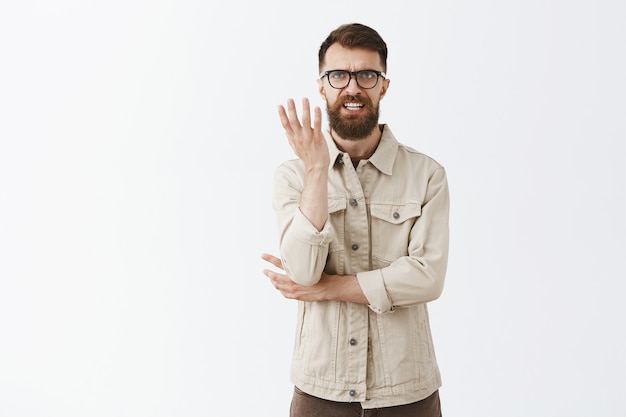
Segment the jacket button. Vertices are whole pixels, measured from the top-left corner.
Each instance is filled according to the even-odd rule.
[[[349,344],[353,346],[357,344],[357,340],[353,338],[351,338],[349,342]]]
[[[349,391],[349,395],[352,397],[354,397],[356,395],[356,391],[353,389]]]
[[[356,206],[357,204],[357,200],[355,198],[351,198],[349,201],[349,204],[352,206]]]
[[[357,244],[354,244],[351,246],[352,250],[356,251],[359,247]]]
[[[394,219],[398,219],[400,216],[401,215],[397,212],[394,212],[392,215]]]

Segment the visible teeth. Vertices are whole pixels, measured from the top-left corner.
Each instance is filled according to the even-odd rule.
[[[362,107],[363,107],[363,105],[358,103],[346,103],[343,105],[347,108],[354,109],[358,109]]]

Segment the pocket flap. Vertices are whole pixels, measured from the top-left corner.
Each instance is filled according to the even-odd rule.
[[[370,211],[372,216],[393,224],[400,224],[411,218],[419,217],[421,214],[421,204],[413,202],[400,204],[394,203],[370,203]]]
[[[346,202],[345,198],[329,198],[328,203],[328,210],[329,214],[344,210],[346,209]]]

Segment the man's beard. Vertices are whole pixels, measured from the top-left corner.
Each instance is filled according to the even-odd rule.
[[[333,105],[327,104],[327,113],[331,130],[335,132],[342,138],[348,140],[358,140],[366,138],[377,127],[379,118],[379,107],[373,105],[372,101],[367,97],[357,96],[344,96],[341,100],[337,100]],[[347,102],[356,102],[363,103],[366,113],[362,115],[342,115],[343,105]]]

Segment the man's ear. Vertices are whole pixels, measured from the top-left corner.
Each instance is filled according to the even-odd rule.
[[[381,89],[380,98],[381,99],[385,96],[389,86],[390,82],[390,80],[388,79],[384,79],[383,84]]]
[[[326,99],[324,83],[323,79],[319,79],[318,81],[317,79],[318,85],[318,91],[321,97],[325,102],[326,100]]]

